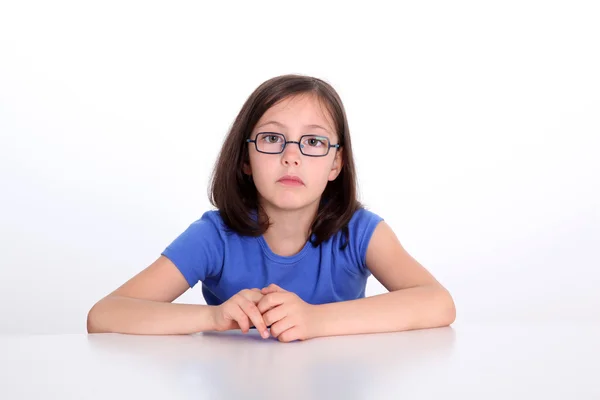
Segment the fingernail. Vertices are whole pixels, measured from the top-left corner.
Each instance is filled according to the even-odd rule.
[[[262,337],[265,338],[265,339],[269,337],[269,333],[267,331],[263,331],[262,333]]]

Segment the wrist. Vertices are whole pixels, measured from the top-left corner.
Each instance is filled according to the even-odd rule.
[[[326,336],[325,327],[326,319],[324,315],[324,307],[320,303],[316,305],[311,305],[311,317],[312,315],[310,326],[311,326],[310,335],[311,338],[315,338],[319,337]]]
[[[217,330],[217,306],[207,305],[202,306],[203,315],[200,316],[201,320],[204,321],[202,331],[213,331]]]

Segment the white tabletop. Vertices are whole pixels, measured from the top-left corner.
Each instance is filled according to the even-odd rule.
[[[238,332],[208,333],[186,336],[143,336],[108,334],[0,336],[0,399],[154,399],[332,399],[421,399],[444,398],[515,399],[600,399],[600,324],[574,324],[565,322],[551,325],[471,325],[396,333],[319,338],[303,342],[279,343],[273,339],[263,340],[253,331],[248,336]]]

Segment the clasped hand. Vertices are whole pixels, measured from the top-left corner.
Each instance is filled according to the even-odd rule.
[[[214,309],[215,328],[219,331],[234,329],[239,329],[246,334],[253,325],[265,339],[269,337],[268,325],[270,327],[270,334],[282,342],[288,342],[296,340],[305,340],[314,337],[312,330],[314,326],[315,306],[304,302],[299,296],[276,285],[272,284],[262,289],[244,289]]]

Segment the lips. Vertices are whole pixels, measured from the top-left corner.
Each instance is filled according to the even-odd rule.
[[[289,183],[304,184],[304,183],[301,178],[300,178],[297,176],[289,175],[285,175],[278,180],[278,182],[285,183]]]

